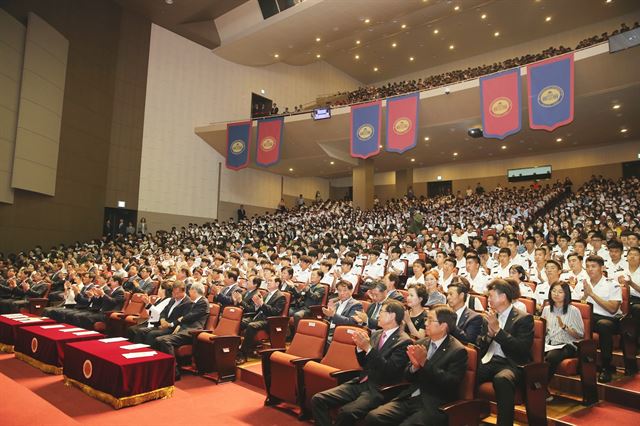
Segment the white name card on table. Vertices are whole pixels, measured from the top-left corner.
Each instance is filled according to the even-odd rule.
[[[63,324],[52,324],[54,325],[49,325],[41,326],[42,329],[49,329],[62,328],[66,326]]]
[[[87,330],[89,331],[83,331],[75,332],[72,334],[79,336],[91,335],[95,334],[99,334],[99,332],[97,331],[91,330]]]
[[[27,316],[23,314],[16,313],[14,314],[4,314],[1,316],[11,319],[24,318],[28,318]]]
[[[139,349],[143,348],[150,347],[150,345],[144,344],[132,344],[128,345],[120,346],[121,349],[130,350]]]
[[[62,330],[58,330],[61,332],[69,332],[86,331],[82,328],[75,327],[77,328],[70,328]]]
[[[16,318],[13,320],[24,323],[33,322],[39,322],[43,321],[39,318],[37,317],[28,317],[24,318]]]
[[[157,355],[157,351],[149,351],[145,352],[129,353],[122,354],[122,356],[128,359],[142,358],[147,357],[151,357]]]
[[[115,337],[111,338],[99,339],[99,341],[105,343],[109,343],[126,341],[129,339],[122,337]]]

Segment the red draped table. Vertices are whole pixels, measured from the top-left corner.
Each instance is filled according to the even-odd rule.
[[[66,346],[64,362],[64,372],[65,384],[76,386],[91,396],[109,404],[117,409],[142,403],[150,400],[171,397],[174,389],[175,357],[156,351],[144,345],[134,345],[123,338],[108,338],[104,339],[71,343]]]
[[[49,318],[30,314],[5,314],[0,316],[0,351],[9,353],[13,353],[18,328],[21,327],[35,325],[53,324],[55,321]]]
[[[62,368],[65,355],[66,344],[80,341],[98,339],[106,336],[94,331],[88,331],[69,324],[47,324],[45,325],[40,325],[17,328],[17,332],[14,351],[16,358],[20,359],[41,370],[47,373],[58,374],[62,374]]]

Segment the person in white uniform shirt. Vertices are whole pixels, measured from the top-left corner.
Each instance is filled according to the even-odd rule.
[[[613,240],[608,243],[608,251],[610,256],[609,260],[605,262],[605,268],[607,272],[607,277],[612,278],[616,280],[625,273],[628,268],[627,260],[622,257],[623,251],[623,244],[616,240]]]
[[[399,275],[407,275],[407,264],[404,260],[400,259],[402,252],[399,247],[394,247],[391,251],[387,271],[395,273]]]
[[[451,238],[454,243],[457,244],[462,244],[466,247],[470,246],[469,245],[469,237],[468,233],[464,231],[462,227],[458,225],[457,224],[454,230],[454,233]]]
[[[557,245],[552,252],[556,255],[556,259],[562,258],[562,264],[564,270],[569,268],[568,262],[568,258],[569,254],[573,252],[573,248],[569,244],[569,237],[565,234],[560,234],[557,238]]]
[[[606,246],[602,244],[603,242],[603,236],[600,232],[596,232],[591,235],[589,242],[589,246],[591,246],[587,248],[589,255],[594,255],[602,257],[606,263],[611,259]]]
[[[305,255],[306,256],[301,256],[299,264],[300,264],[300,270],[296,272],[296,269],[294,265],[294,281],[299,282],[308,283],[311,275],[311,271],[310,264],[312,263],[311,258]]]
[[[528,262],[518,253],[519,243],[518,239],[513,238],[508,240],[507,247],[510,251],[510,255],[509,262],[512,265],[520,265],[524,267],[528,266]]]
[[[562,271],[560,262],[553,260],[547,260],[545,264],[545,274],[548,280],[537,284],[534,292],[536,301],[536,312],[541,312],[544,303],[548,298],[549,291],[551,284],[552,284],[560,280],[560,275]]]
[[[408,242],[404,244],[404,252],[400,257],[400,259],[404,259],[407,260],[409,265],[412,265],[415,260],[419,259],[419,255],[417,251],[415,250],[416,244],[415,242],[411,241]]]
[[[453,278],[457,275],[456,270],[456,260],[448,256],[443,263],[443,274],[439,278],[439,284],[442,288],[444,292],[446,292],[449,284],[450,284]]]
[[[410,285],[420,284],[424,284],[424,274],[426,270],[426,263],[419,259],[413,262],[412,268],[413,272],[413,276],[409,277],[405,285],[405,289],[408,289]]]
[[[359,277],[353,273],[352,265],[353,267],[353,261],[349,259],[343,259],[341,262],[340,269],[334,272],[335,282],[342,280],[350,282],[355,289],[357,282],[358,284]]]
[[[630,309],[631,317],[634,319],[635,325],[634,329],[635,333],[632,337],[637,339],[637,335],[640,330],[640,248],[636,247],[630,247],[627,253],[627,257],[628,267],[624,275],[623,275],[618,278],[618,282],[629,287],[630,293]],[[637,373],[637,366],[629,365],[628,367],[628,373],[633,374]]]
[[[581,300],[583,296],[583,292],[582,281],[589,278],[586,271],[583,267],[583,257],[575,252],[571,252],[568,256],[567,260],[569,265],[569,270],[561,275],[560,280],[568,282],[571,289],[572,296],[572,300]]]
[[[462,244],[456,244],[454,250],[455,258],[456,262],[456,266],[460,275],[464,273],[466,268],[466,260],[465,256],[466,252],[466,246]]]
[[[583,301],[593,305],[593,315],[594,331],[599,334],[599,346],[601,354],[602,368],[598,380],[603,383],[611,382],[611,373],[616,368],[611,366],[613,346],[613,335],[619,332],[619,320],[621,313],[622,292],[619,282],[603,276],[605,260],[599,256],[592,255],[586,258],[586,267],[589,279],[583,281],[583,288],[584,292]]]
[[[384,264],[378,263],[379,252],[370,249],[369,254],[368,261],[364,268],[363,273],[363,279],[365,283],[367,283],[376,280],[380,280],[384,275]]]
[[[527,278],[526,273],[524,269],[521,265],[512,265],[509,271],[510,273],[510,278],[514,280],[518,285],[521,298],[522,297],[534,298],[535,294],[531,286],[526,282]]]
[[[494,279],[499,278],[505,278],[509,277],[509,269],[511,265],[510,261],[511,255],[511,251],[507,248],[501,248],[498,253],[498,264],[492,271],[491,277]]]
[[[548,281],[545,270],[545,266],[547,258],[547,252],[545,248],[541,247],[535,249],[534,260],[529,271],[529,276],[531,280],[536,283],[540,283]]]
[[[480,258],[474,254],[468,254],[466,257],[466,272],[458,275],[465,277],[469,282],[471,286],[471,290],[476,293],[483,294],[486,292],[486,287],[492,278],[488,277],[480,267]]]

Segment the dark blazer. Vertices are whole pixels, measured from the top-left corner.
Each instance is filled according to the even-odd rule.
[[[311,285],[307,289],[302,296],[303,307],[309,308],[310,306],[319,305],[321,304],[325,293],[327,288],[323,285],[319,284]]]
[[[95,284],[91,283],[82,288],[82,289],[75,297],[75,303],[76,301],[75,309],[85,309],[89,306],[91,302],[91,298],[86,295],[87,291],[95,287]]]
[[[467,366],[468,355],[464,346],[456,339],[449,334],[424,366],[414,372],[409,364],[405,370],[405,379],[412,384],[395,399],[408,398],[415,390],[420,389],[420,394],[426,409],[433,408],[458,399],[459,393],[459,387],[464,377]],[[419,340],[416,344],[421,344],[428,349],[431,342],[429,338]]]
[[[102,312],[115,311],[120,311],[124,305],[125,294],[124,290],[121,285],[112,290],[110,290],[104,294],[101,298],[101,304],[100,309]]]
[[[209,316],[209,303],[205,297],[201,297],[196,303],[190,303],[190,308],[180,321],[180,317],[175,321],[181,326],[181,330],[198,329],[203,329]]]
[[[284,294],[280,290],[276,290],[272,296],[268,301],[268,303],[263,303],[258,309],[256,314],[253,319],[253,321],[266,320],[267,317],[274,316],[280,316],[285,305],[286,301]],[[265,298],[269,296],[265,296]]]
[[[358,362],[363,369],[359,377],[346,383],[358,384],[365,377],[367,377],[367,383],[370,389],[377,392],[378,387],[399,383],[402,379],[402,373],[409,361],[406,351],[407,347],[412,341],[408,335],[399,327],[385,342],[379,351],[378,344],[384,330],[377,330],[372,333],[371,338],[371,349],[368,354],[363,351],[359,351],[355,349]]]
[[[464,344],[471,343],[475,344],[477,339],[480,334],[483,320],[482,315],[466,307],[465,307],[462,313],[455,329],[450,333]]]
[[[31,283],[29,289],[24,291],[20,285],[14,288],[14,298],[22,299],[33,298],[38,298],[43,297],[47,290],[48,285],[45,281],[41,281],[37,283]]]
[[[252,291],[247,291],[245,292],[241,301],[238,305],[243,308],[243,316],[253,316],[257,313],[257,308],[255,304],[252,299],[254,295],[260,291],[256,289]]]
[[[487,335],[487,323],[483,319],[481,333],[477,341],[477,345],[480,349],[480,355],[481,359],[485,355],[492,340],[495,340],[499,344],[506,357],[507,361],[515,367],[519,365],[523,365],[531,362],[531,350],[534,334],[534,323],[533,316],[520,311],[515,308],[512,308],[505,324],[504,328],[499,331],[493,339]]]
[[[165,307],[161,313],[160,319],[164,319],[168,322],[177,325],[177,319],[184,316],[191,308],[192,302],[188,296],[185,296],[183,300],[174,308],[169,316],[169,312],[174,304],[176,304],[176,300],[172,299]],[[157,326],[159,323],[153,324]]]
[[[374,303],[370,304],[369,308],[368,308],[366,313],[368,318],[368,323],[363,325],[372,330],[374,330],[378,328],[378,321],[379,313],[381,309],[381,307],[377,307],[383,303],[383,302],[379,303]],[[375,319],[371,317],[377,308],[378,312],[378,316]]]
[[[223,307],[233,305],[234,303],[232,297],[232,292],[240,289],[239,285],[235,282],[233,285],[225,287],[215,296],[214,301],[218,303]]]
[[[331,323],[336,325],[356,325],[357,323],[352,317],[356,311],[362,311],[362,304],[357,300],[350,298],[346,306],[342,311],[340,315],[336,314],[331,318]],[[336,303],[337,306],[337,300]]]
[[[401,302],[399,303],[404,303],[405,301],[404,297],[400,292],[395,289],[392,290],[392,291],[388,293],[388,299],[392,299]]]
[[[139,286],[132,291],[135,293],[143,293],[150,294],[154,287],[152,278],[148,276],[148,278],[139,282]]]

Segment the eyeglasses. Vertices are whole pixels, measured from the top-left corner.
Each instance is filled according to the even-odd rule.
[[[428,324],[431,323],[439,323],[441,322],[436,319],[430,318],[432,317],[427,317],[425,322]]]

